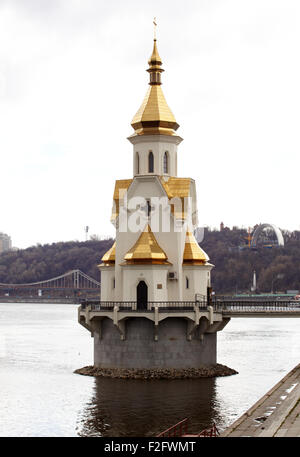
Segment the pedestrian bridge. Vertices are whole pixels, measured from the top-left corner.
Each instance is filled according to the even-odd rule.
[[[216,306],[219,310],[221,310],[224,317],[292,317],[300,317],[300,302],[289,301],[283,302],[284,301],[270,302],[263,302],[259,303],[255,302],[250,302],[227,302],[221,303]]]

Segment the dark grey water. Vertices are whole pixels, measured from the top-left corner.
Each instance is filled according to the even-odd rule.
[[[75,369],[92,363],[92,339],[88,331],[77,323],[77,305],[0,304],[0,436],[153,436],[186,417],[190,418],[191,430],[196,432],[215,422],[221,431],[238,417],[300,361],[300,318],[282,318],[232,319],[225,329],[218,334],[218,362],[236,369],[240,374],[234,376],[214,379],[159,381],[122,380],[85,377],[72,373]]]

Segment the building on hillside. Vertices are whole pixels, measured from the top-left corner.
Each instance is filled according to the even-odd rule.
[[[0,232],[0,253],[7,251],[12,249],[12,246],[11,237],[4,233]]]

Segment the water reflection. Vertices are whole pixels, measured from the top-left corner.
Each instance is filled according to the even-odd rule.
[[[189,431],[197,433],[214,422],[218,423],[220,419],[216,402],[216,394],[215,379],[171,380],[156,380],[150,381],[95,378],[95,385],[94,394],[90,402],[81,413],[77,429],[80,436],[103,436],[114,437],[121,436],[152,437],[185,418],[189,417]]]

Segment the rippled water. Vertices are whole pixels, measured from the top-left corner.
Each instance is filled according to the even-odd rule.
[[[93,359],[92,340],[88,331],[77,323],[77,305],[21,304],[0,304],[0,436],[153,436],[186,417],[190,418],[191,430],[198,432],[215,421],[219,429],[223,429],[239,416],[299,362],[300,332],[300,318],[233,318],[223,331],[218,334],[218,362],[238,370],[238,375],[213,379],[158,381],[104,379],[81,376],[73,373],[76,368],[91,364]]]

